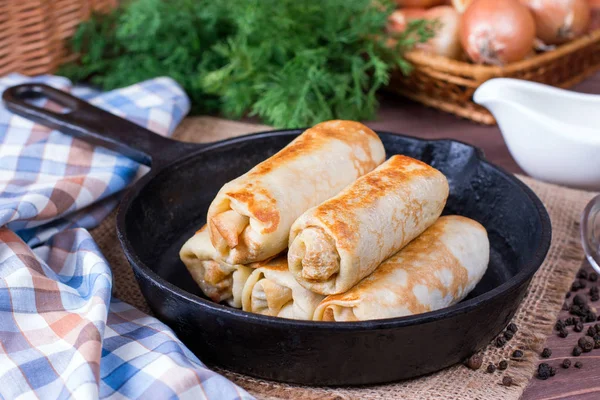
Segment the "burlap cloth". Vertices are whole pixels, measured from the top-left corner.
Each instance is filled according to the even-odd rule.
[[[501,349],[491,345],[484,349],[484,367],[475,372],[460,364],[429,376],[393,384],[354,388],[301,387],[261,380],[218,369],[219,371],[258,398],[267,399],[434,399],[518,399],[533,374],[538,357],[536,352],[551,330],[569,287],[584,258],[579,239],[579,223],[580,213],[593,194],[564,188],[539,182],[525,177],[519,177],[532,188],[544,203],[551,217],[553,229],[552,243],[546,260],[532,281],[528,293],[513,319],[519,328],[518,334]],[[114,284],[114,295],[146,312],[150,312],[141,294],[132,272],[120,248],[115,231],[114,213],[91,232],[112,267]],[[268,129],[268,127],[203,117],[185,119],[174,136],[183,141],[209,142],[239,135]],[[525,350],[524,360],[520,362],[512,361],[507,371],[490,374],[485,372],[485,365],[509,358],[511,353],[518,348]],[[517,384],[508,388],[499,384],[503,375],[511,375]]]

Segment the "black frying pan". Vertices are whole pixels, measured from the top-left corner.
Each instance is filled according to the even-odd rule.
[[[6,107],[15,113],[42,124],[113,150],[152,167],[152,171],[132,187],[121,204],[118,215],[118,236],[148,304],[159,318],[173,328],[183,342],[205,362],[257,377],[309,385],[345,385],[382,383],[418,376],[448,367],[488,344],[509,322],[526,291],[531,278],[543,261],[550,245],[551,227],[547,212],[533,192],[513,176],[484,160],[481,151],[466,144],[450,140],[427,141],[395,134],[379,132],[388,154],[405,154],[424,161],[441,170],[448,178],[451,190],[445,213],[465,215],[479,221],[487,228],[491,244],[490,266],[483,279],[467,299],[452,307],[419,315],[392,319],[347,323],[296,321],[251,314],[209,301],[202,295],[178,257],[180,247],[205,221],[206,209],[222,185],[278,151],[303,131],[287,130],[261,133],[208,144],[188,144],[164,138],[64,93],[44,85],[28,84],[10,88],[2,94]],[[58,114],[30,105],[25,98],[44,96],[69,108],[71,112]]]

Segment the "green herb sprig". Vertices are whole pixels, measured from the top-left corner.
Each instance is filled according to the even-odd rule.
[[[384,32],[388,17],[394,7],[389,1],[357,0],[225,0],[221,1],[169,0],[132,0],[108,15],[97,15],[80,25],[71,42],[72,50],[82,55],[78,62],[63,66],[60,72],[76,81],[86,80],[107,90],[125,86],[157,76],[170,76],[180,83],[192,99],[194,113],[219,112],[228,117],[237,118],[247,114],[259,116],[264,122],[277,127],[309,126],[324,120],[337,118],[359,120],[373,118],[377,106],[376,91],[388,83],[391,70],[398,67],[407,74],[411,68],[402,55],[417,43],[427,41],[433,34],[433,25],[424,21],[413,21],[392,47],[386,45]]]

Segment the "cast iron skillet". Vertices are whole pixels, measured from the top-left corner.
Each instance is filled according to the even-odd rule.
[[[551,226],[547,212],[533,192],[511,175],[486,161],[481,151],[466,144],[450,140],[427,141],[395,134],[378,132],[389,155],[401,153],[423,160],[442,171],[448,178],[451,190],[445,213],[465,215],[479,221],[487,228],[491,244],[490,266],[482,281],[465,301],[449,308],[410,317],[350,323],[296,321],[256,315],[210,302],[201,294],[178,257],[180,247],[205,221],[207,208],[221,186],[281,149],[303,131],[298,129],[260,133],[208,144],[189,144],[164,138],[55,89],[40,84],[27,84],[10,88],[2,95],[8,109],[29,119],[121,153],[141,163],[152,166],[152,171],[131,188],[119,208],[117,225],[119,239],[147,301],[156,315],[173,329],[185,344],[205,362],[252,376],[286,382],[314,385],[348,385],[381,383],[419,376],[450,366],[489,343],[508,323],[526,292],[530,280],[545,258],[551,240]],[[70,108],[70,113],[58,114],[36,107],[24,100],[36,96],[45,96]]]

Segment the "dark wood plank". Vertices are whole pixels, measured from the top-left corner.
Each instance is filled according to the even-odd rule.
[[[407,99],[391,94],[384,94],[381,99],[381,107],[376,121],[366,123],[370,128],[411,135],[429,139],[450,138],[459,140],[481,148],[489,160],[512,172],[522,172],[509,153],[499,129],[495,126],[488,126],[477,124],[431,108],[426,107]]]
[[[497,126],[483,126],[426,107],[406,99],[399,98],[390,94],[384,94],[381,99],[381,107],[376,121],[367,123],[371,128],[408,134],[424,138],[451,138],[463,141],[483,149],[486,156],[490,161],[512,172],[523,173],[510,155]],[[527,400],[573,399],[592,400],[600,399],[600,350],[595,350],[579,357],[570,357],[574,363],[576,359],[585,365],[580,371],[572,367],[568,370],[560,369],[555,377],[545,381],[533,378],[524,393],[522,399]],[[573,333],[569,328],[570,334],[567,339],[562,339],[554,334],[548,337],[547,344],[553,351],[552,360],[548,361],[553,365],[557,365],[570,354],[579,337],[585,333]],[[588,93],[600,94],[600,73],[577,86],[573,90]],[[600,302],[594,305],[600,310]],[[562,312],[561,318],[565,317],[566,312]]]

